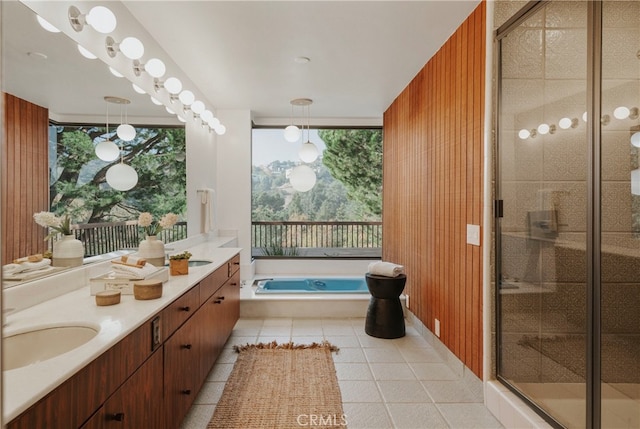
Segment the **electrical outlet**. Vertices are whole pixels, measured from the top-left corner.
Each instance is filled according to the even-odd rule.
[[[478,225],[467,224],[467,244],[475,245],[476,246],[480,246],[480,226]]]
[[[440,323],[439,319],[436,318],[434,328],[435,332],[434,332],[437,337],[440,337]]]

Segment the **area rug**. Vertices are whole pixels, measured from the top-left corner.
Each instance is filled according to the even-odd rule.
[[[240,354],[225,385],[222,396],[208,425],[207,429],[248,429],[263,428],[278,429],[307,427],[326,428],[346,427],[346,418],[343,411],[341,395],[331,352],[338,351],[336,347],[327,342],[305,345],[289,343],[279,344],[274,342],[237,346],[233,348]]]

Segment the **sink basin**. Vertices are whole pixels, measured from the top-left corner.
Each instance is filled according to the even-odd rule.
[[[188,265],[190,267],[197,267],[207,265],[211,263],[212,263],[212,261],[206,260],[189,260]],[[165,266],[169,266],[168,262]]]
[[[3,338],[2,348],[3,352],[3,370],[12,370],[47,360],[72,350],[86,343],[98,334],[98,330],[87,326],[56,326],[37,329],[13,335]]]

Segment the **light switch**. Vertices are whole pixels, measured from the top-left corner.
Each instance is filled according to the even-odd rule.
[[[480,246],[480,226],[478,225],[467,224],[467,244],[475,245],[476,246]]]

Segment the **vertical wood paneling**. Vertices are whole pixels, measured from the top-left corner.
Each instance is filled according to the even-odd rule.
[[[383,206],[383,226],[384,230],[383,259],[405,265],[408,279],[405,291],[410,295],[410,309],[432,332],[435,318],[441,320],[441,341],[478,376],[482,378],[482,247],[466,245],[466,224],[482,225],[484,83],[485,43],[485,4],[481,3],[477,8],[425,66],[385,112],[384,119]]]
[[[4,114],[1,155],[2,169],[2,265],[18,257],[43,252],[46,248],[44,240],[46,230],[33,222],[33,213],[49,209],[48,161],[48,110],[8,94],[4,94]]]

